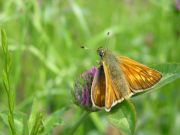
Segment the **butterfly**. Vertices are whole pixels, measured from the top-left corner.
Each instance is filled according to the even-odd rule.
[[[131,96],[137,93],[146,91],[160,81],[163,75],[159,72],[146,66],[135,61],[127,57],[123,56],[116,56],[108,50],[103,48],[99,48],[97,51],[100,58],[99,67],[98,67],[93,80],[91,90],[91,99],[94,106],[98,108],[103,108],[103,106],[108,113],[110,111],[112,107],[126,99],[130,98]]]

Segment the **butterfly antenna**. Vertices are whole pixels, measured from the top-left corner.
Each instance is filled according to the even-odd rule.
[[[89,48],[85,47],[87,46],[81,45],[80,48],[85,50],[89,50]]]
[[[105,49],[107,49],[108,51],[108,46],[109,42],[110,32],[107,32],[107,37],[105,41]]]
[[[93,49],[91,48],[87,48],[86,46],[82,45],[81,44],[80,48],[87,51],[93,51]]]

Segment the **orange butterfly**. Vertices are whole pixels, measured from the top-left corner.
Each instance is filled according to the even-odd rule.
[[[157,71],[139,63],[135,61],[123,56],[117,57],[107,50],[102,48],[98,48],[98,53],[100,57],[100,64],[95,75],[92,85],[91,90],[91,99],[95,107],[100,108],[105,107],[105,111],[110,111],[112,107],[135,94],[139,92],[143,92],[149,88],[150,88],[158,82],[159,82],[162,77],[161,73]]]

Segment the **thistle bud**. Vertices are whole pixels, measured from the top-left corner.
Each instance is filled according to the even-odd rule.
[[[74,86],[74,90],[72,92],[74,99],[75,104],[76,104],[82,108],[93,112],[93,111],[97,111],[97,109],[93,107],[91,99],[91,88],[94,77],[96,72],[96,68],[94,67],[91,68],[93,69],[88,70],[85,72],[79,77],[75,80]]]

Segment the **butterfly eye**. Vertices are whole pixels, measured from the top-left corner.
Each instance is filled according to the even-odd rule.
[[[102,49],[99,53],[99,56],[102,58],[104,55],[104,51]]]
[[[104,57],[105,53],[104,49],[102,48],[98,48],[97,53],[98,51],[98,55],[102,58]]]

